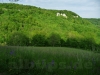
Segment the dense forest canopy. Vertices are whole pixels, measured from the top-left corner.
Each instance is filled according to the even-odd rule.
[[[92,42],[98,45],[100,44],[100,28],[94,25],[94,23],[92,23],[86,19],[82,18],[77,14],[71,11],[65,10],[57,10],[43,9],[39,7],[32,6],[26,5],[22,5],[11,3],[0,3],[0,44],[3,45],[18,45],[17,43],[22,40],[19,40],[17,39],[20,38],[26,37],[25,39],[29,40],[30,41],[26,44],[36,46],[37,44],[32,43],[36,41],[32,40],[36,38],[33,37],[39,37],[39,40],[41,37],[43,43],[42,42],[41,46],[44,45],[43,46],[48,43],[49,46],[57,46],[60,40],[60,42],[59,46],[61,46],[63,44],[65,46],[64,42],[67,43],[67,46],[77,47],[73,45],[72,44],[79,43],[75,45],[79,45],[80,42],[86,42],[86,40],[91,40],[87,42],[89,43],[88,44]],[[63,16],[61,15],[63,14],[65,14],[66,18]],[[53,41],[57,38],[58,39],[54,42],[52,42]],[[20,42],[22,45],[26,45],[22,43],[24,42]],[[14,40],[12,39],[14,39],[18,40],[17,42]],[[61,45],[61,40],[63,40],[63,42]],[[60,14],[58,17],[57,14],[58,13]],[[16,34],[18,35],[16,39]],[[11,41],[13,40],[13,44]],[[45,38],[45,39],[43,38],[44,36]],[[26,40],[25,44],[27,42]],[[44,40],[46,39],[47,41]],[[54,40],[53,38],[54,36]],[[41,40],[38,42],[40,42]],[[69,44],[70,42],[71,44]]]
[[[100,18],[84,18],[87,20],[96,25],[100,25]]]

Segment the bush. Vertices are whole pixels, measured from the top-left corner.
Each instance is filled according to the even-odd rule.
[[[95,50],[94,49],[96,44],[94,39],[92,38],[85,38],[85,40],[84,38],[82,42],[85,44],[83,44],[85,49]]]
[[[60,39],[60,46],[62,47],[66,47],[67,44],[65,43],[67,42],[62,39]]]
[[[37,34],[32,38],[31,45],[34,46],[45,46],[46,39],[44,35]]]
[[[62,44],[60,42],[61,38],[59,34],[53,33],[52,33],[50,37],[47,39],[49,47],[50,46],[54,46],[52,47],[56,46],[60,46]]]
[[[96,51],[100,53],[100,44],[96,44],[95,51]]]
[[[28,46],[29,44],[29,38],[28,38],[23,34],[19,32],[15,32],[9,37],[8,42],[7,44],[13,46]]]
[[[67,46],[70,47],[79,48],[84,49],[95,50],[96,46],[95,40],[92,38],[79,38],[69,37],[66,42]],[[98,48],[98,47],[97,46],[97,48]]]
[[[3,14],[4,12],[1,8],[0,10],[0,14]]]
[[[78,40],[75,38],[70,37],[70,38],[67,39],[66,43],[68,47],[72,47],[77,48],[79,47],[79,40]]]

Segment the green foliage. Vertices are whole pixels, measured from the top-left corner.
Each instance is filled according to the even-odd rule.
[[[65,41],[62,39],[60,39],[60,46],[62,47],[66,47],[67,45],[66,46],[66,41]]]
[[[44,35],[37,34],[32,38],[31,45],[34,46],[45,46],[46,39]]]
[[[29,45],[36,46],[65,46],[74,47],[83,48],[84,47],[88,48],[87,45],[84,44],[89,43],[91,42],[87,41],[89,42],[86,42],[87,37],[88,38],[90,39],[93,38],[91,41],[93,40],[98,46],[100,42],[100,29],[98,24],[98,26],[93,23],[90,22],[86,19],[81,18],[79,15],[71,11],[65,10],[53,10],[43,9],[38,7],[25,5],[21,5],[12,3],[0,3],[0,12],[1,10],[0,19],[0,43],[2,44],[6,44],[9,35],[10,36],[11,36],[13,32],[20,32],[29,38],[30,38],[30,43]],[[63,16],[56,16],[58,12],[66,14],[68,18],[64,18]],[[40,39],[37,44],[34,39],[35,39],[38,40],[39,38],[44,39],[46,44],[43,44]],[[32,37],[36,35],[40,35],[38,37],[38,39]],[[39,34],[43,35],[45,34],[45,38],[39,37],[41,35]],[[68,39],[71,44],[67,43],[68,41]],[[78,16],[78,18],[73,17],[75,16]],[[58,33],[53,35],[52,34],[52,33]],[[32,41],[35,41],[35,43],[31,42]],[[32,40],[31,39],[32,38],[33,38]],[[34,44],[36,43],[36,45]],[[93,44],[89,44],[91,45]],[[89,48],[90,50],[90,47]]]
[[[78,48],[79,44],[79,39],[73,38],[68,38],[66,44],[67,42],[67,46],[70,47]]]
[[[15,32],[9,37],[8,42],[7,44],[13,46],[28,46],[29,44],[29,40],[24,34],[17,32]]]
[[[100,51],[99,47],[100,49],[99,45],[100,47],[100,45],[96,44],[94,39],[92,38],[79,38],[69,37],[66,42],[67,47],[72,47],[77,48],[86,49],[90,50],[95,51],[99,50]]]
[[[95,53],[91,51],[87,51],[79,49],[63,47],[28,47],[8,46],[0,46],[0,69],[1,67],[0,74],[3,75],[67,75],[65,74],[70,75],[99,75],[100,73],[100,55],[99,53]],[[4,73],[6,74],[1,74]]]
[[[100,18],[84,18],[96,26],[100,29]],[[100,35],[100,32],[99,33]]]
[[[96,25],[100,25],[100,18],[96,19],[98,18],[84,18],[87,20]]]
[[[0,10],[0,14],[3,14],[4,12],[1,8]]]
[[[60,42],[61,38],[59,34],[53,33],[52,33],[48,39],[47,38],[48,42],[49,45],[54,47],[55,46],[60,46]]]

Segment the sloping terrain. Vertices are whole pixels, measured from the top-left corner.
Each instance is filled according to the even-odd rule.
[[[100,65],[100,55],[99,53],[95,53],[91,51],[82,50],[80,49],[60,47],[20,47],[16,46],[16,47],[9,46],[1,47],[0,45],[0,74],[7,75],[67,75],[79,75],[77,74],[86,75],[99,75]]]
[[[24,5],[14,4],[0,3],[0,42],[6,44],[6,43],[8,39],[8,37],[12,35],[12,33],[16,32],[20,32],[24,34],[30,39],[36,34],[41,34],[46,35],[46,37],[50,36],[51,33],[55,33],[59,34],[62,39],[65,40],[69,37],[82,38],[93,38],[97,44],[100,43],[100,29],[93,24],[87,20],[82,18],[77,14],[71,11],[65,10],[57,10],[43,9],[39,7]],[[66,16],[62,16],[63,13]],[[58,16],[57,14],[58,12]]]
[[[99,25],[100,27],[100,18],[84,18],[87,20],[96,25]]]

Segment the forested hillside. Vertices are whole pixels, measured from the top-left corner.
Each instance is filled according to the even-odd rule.
[[[100,18],[96,19],[98,18],[84,18],[87,20],[96,25],[99,25],[100,27]]]
[[[95,49],[95,45],[99,50],[100,38],[100,28],[97,27],[93,24],[87,20],[82,18],[78,15],[75,13],[71,11],[65,10],[57,10],[43,9],[39,7],[24,5],[14,4],[0,3],[0,44],[3,45],[17,45],[21,46],[25,45],[30,46],[28,45],[35,46],[64,46],[73,47],[89,49]],[[65,14],[65,16],[62,16],[62,14]]]

